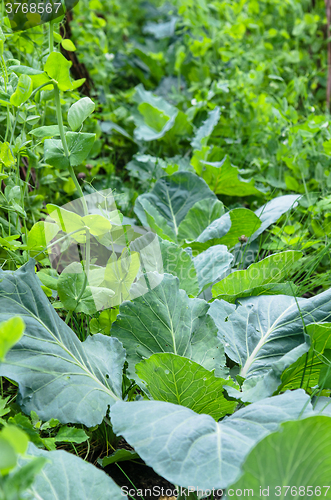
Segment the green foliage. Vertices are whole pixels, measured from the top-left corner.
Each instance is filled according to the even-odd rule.
[[[160,353],[158,354],[153,354],[148,360],[144,360],[136,365],[136,373],[147,386],[148,391],[154,400],[165,401],[190,408],[197,413],[210,415],[217,421],[222,417],[233,412],[237,402],[231,402],[226,400],[223,395],[223,386],[228,384],[232,385],[232,381],[215,377],[212,373],[196,363],[184,357],[169,353]]]
[[[281,425],[280,430],[264,438],[254,449],[245,460],[243,467],[243,476],[230,488],[239,493],[241,488],[247,490],[254,489],[256,498],[262,489],[266,495],[268,491],[284,499],[289,490],[292,496],[322,496],[326,498],[331,498],[330,487],[330,480],[327,472],[331,458],[328,444],[331,436],[329,428],[331,424],[330,418],[322,416],[316,416],[297,422],[287,422]],[[316,455],[320,461],[320,465],[316,466]],[[240,498],[235,492],[232,498]]]
[[[6,321],[0,323],[0,362],[3,362],[7,353],[21,338],[24,332],[25,326],[23,320],[19,317],[14,317]]]

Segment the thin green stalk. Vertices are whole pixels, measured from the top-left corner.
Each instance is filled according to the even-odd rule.
[[[73,312],[74,311],[68,311],[65,321],[66,324],[68,324],[72,316]]]
[[[53,29],[54,21],[51,21],[49,24],[49,53],[52,53],[54,48],[54,33]]]
[[[46,246],[42,251],[38,253],[35,257],[37,257],[47,250],[48,250],[62,241],[71,236],[77,233],[81,232],[86,229],[83,227],[82,227],[65,235],[54,242]]]
[[[85,291],[88,281],[89,272],[90,264],[90,233],[88,228],[86,228],[86,256],[84,274],[84,280],[82,288],[76,302],[77,302],[76,308]]]
[[[69,164],[68,170],[77,190],[80,197],[83,205],[84,215],[88,215],[88,210],[86,202],[81,188],[77,179],[73,168],[69,162],[69,157],[70,155],[65,135],[60,98],[60,92],[57,83],[53,80],[54,91],[54,95],[58,125],[61,140],[64,152]],[[88,228],[85,228],[86,232],[86,247],[85,270],[84,268],[85,273],[83,285],[79,295],[77,299],[77,306],[85,291],[88,281],[90,262],[90,233]],[[65,320],[67,324],[71,318],[70,310]]]
[[[64,128],[63,123],[60,96],[58,85],[54,81],[54,89],[56,110],[60,136],[66,158],[69,160],[69,152],[66,140]],[[73,167],[69,164],[68,169],[71,177],[74,183],[80,197],[83,205],[84,215],[88,215],[88,210],[84,196],[80,185],[76,177]]]
[[[117,466],[121,471],[123,474],[128,480],[135,489],[136,490],[139,497],[143,500],[144,500],[142,496],[139,493],[135,485],[134,484],[125,472],[118,464],[119,463],[115,462]],[[134,498],[130,496],[132,495],[128,495],[132,498]]]
[[[14,124],[12,128],[10,142],[10,146],[12,145],[14,137],[14,133],[16,128],[18,117],[19,111],[19,107],[16,112]]]

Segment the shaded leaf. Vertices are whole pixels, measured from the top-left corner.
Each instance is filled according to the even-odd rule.
[[[136,372],[139,377],[146,385],[149,392],[154,400],[164,401],[184,406],[191,409],[200,414],[207,414],[213,417],[216,421],[227,414],[232,414],[237,403],[224,398],[223,393],[223,385],[233,385],[233,381],[215,377],[213,373],[207,370],[200,365],[186,358],[170,353],[159,353],[153,355],[149,358],[140,362],[136,366]]]
[[[215,369],[216,376],[226,375],[225,361],[223,349],[223,345],[217,340],[215,324],[207,314],[209,306],[204,300],[188,298],[184,290],[179,290],[179,279],[166,273],[160,285],[149,291],[144,295],[131,302],[123,303],[120,307],[120,311],[116,321],[112,327],[112,335],[120,340],[126,350],[130,377],[135,378],[135,365],[143,359],[148,358],[155,353],[169,352],[186,357],[200,364],[209,371]]]
[[[234,304],[236,298],[258,295],[280,294],[278,285],[287,275],[291,270],[295,262],[302,258],[303,253],[294,251],[286,251],[269,256],[262,260],[249,266],[247,270],[241,270],[233,272],[221,281],[213,286],[212,291],[213,297],[226,300]],[[292,292],[290,286],[288,291]]]
[[[25,413],[35,411],[41,419],[46,421],[53,417],[64,423],[82,423],[87,426],[93,426],[100,423],[107,411],[108,406],[121,397],[122,385],[122,372],[125,356],[122,346],[116,339],[97,334],[81,343],[75,334],[59,317],[40,288],[39,281],[34,272],[34,263],[32,259],[28,264],[13,272],[1,270],[0,297],[0,321],[6,320],[19,314],[24,320],[26,327],[25,333],[21,339],[8,354],[6,362],[0,366],[0,374],[18,382],[19,386],[18,402]]]
[[[159,474],[172,483],[182,486],[193,485],[203,490],[214,488],[225,488],[239,477],[241,465],[256,443],[272,432],[276,431],[282,422],[307,417],[313,415],[309,397],[301,389],[263,400],[240,410],[218,423],[208,415],[199,415],[187,408],[169,403],[156,401],[119,402],[111,408],[111,418],[115,432],[124,437],[146,463]]]
[[[331,418],[323,416],[314,416],[303,420],[283,423],[278,431],[269,435],[256,445],[246,459],[243,465],[243,474],[237,482],[231,486],[233,493],[232,498],[242,498],[235,492],[253,490],[255,498],[260,497],[259,492],[263,489],[266,496],[285,498],[286,494],[293,498],[315,498],[319,496],[326,498],[331,498],[331,484],[329,471],[331,466]]]

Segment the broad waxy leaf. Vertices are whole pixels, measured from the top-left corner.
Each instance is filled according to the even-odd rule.
[[[175,244],[161,239],[160,245],[163,267],[163,271],[178,277],[179,281],[179,287],[187,292],[187,294],[191,296],[197,296],[199,291],[199,287],[197,274],[195,266],[189,254]]]
[[[234,247],[238,242],[238,238],[244,235],[248,237],[254,233],[261,223],[260,219],[250,210],[242,208],[237,208],[223,215],[218,219],[214,220],[199,236],[196,241],[191,243],[191,246],[199,250],[203,250],[208,248],[217,244],[222,244],[230,248]]]
[[[117,402],[111,409],[111,420],[116,433],[123,436],[145,462],[159,474],[174,484],[182,486],[192,485],[204,490],[212,488],[225,488],[238,478],[241,465],[254,445],[270,433],[276,431],[282,422],[307,417],[313,414],[309,397],[301,389],[293,392],[288,391],[284,394],[263,400],[243,408],[218,424],[210,415],[198,415],[190,409],[169,403],[156,401]]]
[[[180,172],[158,180],[150,193],[144,194],[139,196],[136,201],[134,210],[143,225],[149,226],[164,239],[172,241],[177,241],[178,232],[180,223],[184,220],[189,210],[198,202],[204,200],[209,200],[211,204],[216,198],[204,181],[194,174],[187,172]]]
[[[116,483],[104,472],[91,464],[76,456],[63,450],[58,450],[49,452],[41,450],[30,444],[28,451],[29,455],[37,457],[44,457],[47,461],[41,472],[37,476],[30,489],[35,498],[41,498],[44,500],[56,500],[61,499],[82,500],[119,500],[127,498]],[[22,459],[21,464],[24,465],[27,461]]]
[[[141,84],[136,87],[135,99],[138,104],[138,110],[140,114],[134,117],[136,127],[134,134],[137,141],[150,141],[160,139],[174,126],[176,118],[178,114],[178,109],[166,102],[163,98],[154,96],[151,92],[146,91]]]
[[[303,322],[306,324],[330,321],[331,317],[331,289],[309,299],[297,299],[283,295],[253,297],[241,299],[239,308],[224,301],[215,300],[211,305],[209,313],[213,318],[219,330],[219,335],[225,346],[225,353],[241,367],[240,375],[247,379],[242,389],[247,389],[247,398],[265,397],[264,389],[260,394],[255,387],[258,383],[265,384],[267,380],[266,376],[276,362],[280,362],[284,356],[291,356],[290,365],[307,350],[303,333]],[[269,388],[269,395],[273,393],[279,384],[274,387]],[[298,356],[293,359],[293,352]]]
[[[260,196],[264,194],[262,192],[255,188],[253,178],[249,181],[245,180],[240,177],[238,169],[232,165],[227,155],[221,162],[214,162],[200,161],[204,165],[204,169],[202,172],[202,176],[214,193],[232,196],[252,196],[250,195]]]
[[[84,97],[78,101],[73,104],[70,108],[68,112],[68,116],[67,117],[69,125],[73,131],[75,131],[80,128],[82,124],[85,120],[95,109],[95,105],[93,101],[88,97]]]
[[[272,200],[255,211],[255,214],[260,218],[261,222],[260,226],[249,239],[249,241],[253,241],[267,228],[272,224],[276,222],[284,213],[288,212],[291,208],[295,208],[300,197],[300,195],[285,195],[272,199]]]
[[[0,323],[0,362],[3,362],[7,353],[21,338],[24,332],[25,326],[23,320],[19,317],[13,317],[7,321]]]
[[[197,271],[199,283],[200,291],[201,292],[223,275],[227,271],[229,270],[233,261],[233,255],[229,253],[225,245],[215,245],[209,248],[197,256],[193,258],[194,265]]]
[[[331,482],[330,478],[331,458],[331,418],[324,416],[314,416],[302,420],[283,423],[278,431],[267,436],[260,442],[256,446],[247,457],[243,465],[243,474],[237,482],[230,487],[231,493],[231,498],[240,499],[242,495],[238,496],[239,491],[244,491],[251,497],[260,499],[260,491],[263,490],[265,495],[274,498],[284,498],[290,496],[290,498],[316,498],[320,496],[324,498],[331,498]]]
[[[73,89],[70,77],[70,73],[69,71],[72,63],[65,58],[61,53],[57,52],[51,52],[48,57],[46,63],[44,67],[45,72],[47,73],[49,77],[56,81],[60,90],[64,91]]]
[[[294,389],[300,387],[307,389],[316,386],[319,382],[321,372],[326,366],[326,362],[327,360],[324,355],[324,352],[331,349],[331,323],[318,323],[316,324],[311,324],[306,326],[306,332],[309,336],[310,346],[309,351],[302,356],[296,361],[283,371],[281,378],[281,384],[278,390]]]
[[[179,290],[179,279],[173,276],[164,273],[163,282],[144,295],[137,298],[132,302],[126,302],[121,305],[117,320],[112,327],[112,335],[121,341],[127,353],[130,377],[135,378],[134,366],[143,359],[148,358],[155,353],[168,352],[186,357],[198,363],[210,371],[215,369],[215,376],[225,376],[226,372],[223,345],[217,340],[217,330],[213,322],[207,314],[209,306],[204,300],[188,298],[184,290]]]
[[[93,426],[100,423],[107,411],[108,406],[121,398],[122,382],[122,371],[125,358],[124,350],[118,340],[98,334],[88,338],[84,343],[80,342],[75,333],[62,321],[40,288],[40,283],[34,272],[34,260],[14,272],[0,271],[0,321],[5,321],[20,314],[26,325],[25,333],[21,339],[9,352],[5,362],[0,367],[0,374],[18,382],[19,386],[18,402],[25,413],[35,411],[42,420],[46,421],[53,417],[64,423],[82,423],[87,426]]]
[[[85,273],[80,263],[74,262],[65,268],[57,281],[57,289],[59,298],[65,309],[69,311],[84,312],[85,314],[92,315],[96,313],[97,311],[111,307],[112,303],[112,298],[116,293],[112,290],[99,286],[99,282],[102,282],[104,273],[102,268],[101,278],[97,284],[97,286],[93,286],[93,270],[90,271],[89,280],[85,283]],[[85,288],[83,294],[81,295],[84,286]]]
[[[164,401],[184,406],[191,409],[197,413],[211,415],[216,421],[228,414],[232,414],[237,403],[224,398],[223,393],[223,385],[233,385],[233,381],[215,377],[213,373],[207,370],[200,365],[186,358],[170,353],[159,353],[153,355],[146,360],[142,361],[136,365],[136,372],[139,377],[147,386],[148,391],[152,396],[154,400]]]
[[[18,83],[16,90],[12,95],[10,98],[10,102],[13,106],[18,107],[25,103],[29,98],[32,92],[33,88],[32,82],[31,78],[27,75],[26,74],[22,74],[19,78]]]
[[[278,288],[273,285],[281,282],[292,268],[294,263],[302,257],[302,253],[294,251],[287,251],[272,255],[250,266],[245,270],[235,271],[218,283],[213,286],[212,291],[213,297],[226,300],[234,304],[236,298],[265,294],[263,295],[278,294]]]
[[[224,208],[223,203],[216,199],[212,200],[206,199],[196,203],[188,212],[184,219],[180,224],[178,230],[178,239],[190,242],[198,238],[203,231],[215,220],[220,218],[224,213]]]

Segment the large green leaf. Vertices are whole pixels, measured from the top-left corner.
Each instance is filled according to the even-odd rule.
[[[178,113],[178,109],[168,103],[161,97],[155,97],[152,93],[145,90],[142,84],[141,84],[136,87],[135,99],[138,104],[139,115],[134,116],[136,128],[134,134],[137,141],[150,141],[162,138],[174,125]]]
[[[198,276],[200,291],[200,293],[222,276],[225,272],[229,270],[233,261],[233,255],[229,253],[225,245],[214,245],[198,255],[193,260]]]
[[[125,438],[147,464],[151,466],[159,474],[174,484],[185,486],[191,485],[203,490],[214,488],[224,488],[236,480],[240,473],[241,464],[254,445],[270,433],[276,431],[282,422],[313,415],[310,399],[301,389],[260,401],[242,409],[218,423],[208,415],[198,415],[190,409],[169,403],[156,401],[118,402],[111,409],[111,418],[115,432]]]
[[[316,386],[319,382],[321,370],[325,368],[327,359],[325,359],[324,352],[331,349],[331,323],[317,323],[306,326],[306,332],[309,337],[308,339],[310,346],[309,351],[303,355],[287,368],[281,375],[281,384],[278,390],[294,389],[300,387],[307,389]]]
[[[30,444],[28,450],[28,454],[35,457],[43,457],[48,461],[40,473],[36,476],[35,480],[29,490],[34,498],[49,500],[67,499],[74,500],[120,500],[127,497],[120,488],[106,473],[80,458],[72,454],[62,450],[58,450],[49,452],[41,450]],[[22,466],[27,463],[26,458],[20,462]]]
[[[212,293],[214,298],[224,299],[233,304],[238,297],[244,297],[256,295],[269,295],[282,293],[279,289],[279,285],[291,270],[294,263],[302,257],[302,253],[295,251],[287,251],[272,255],[250,266],[245,270],[235,271],[218,283],[213,286]],[[290,286],[289,288],[289,294],[292,295]],[[284,290],[284,283],[281,289]]]
[[[262,192],[255,188],[253,179],[248,181],[241,178],[237,167],[233,166],[227,156],[222,161],[218,162],[214,162],[200,161],[205,166],[202,172],[202,176],[212,190],[217,194],[221,194],[231,196],[248,196],[252,195],[259,196],[263,196]]]
[[[122,382],[122,370],[125,358],[124,350],[118,340],[97,334],[81,343],[75,334],[60,318],[47,299],[34,272],[34,260],[14,272],[0,272],[0,322],[20,314],[26,325],[25,333],[22,338],[7,354],[6,362],[0,366],[0,374],[18,382],[19,386],[18,403],[27,414],[33,409],[44,422],[55,417],[63,423],[82,423],[88,426],[93,426],[101,422],[107,411],[108,406],[121,398]]]
[[[97,311],[110,308],[112,304],[112,298],[116,293],[111,289],[99,286],[99,283],[103,281],[104,273],[104,269],[97,270],[90,270],[88,281],[86,281],[86,276],[81,264],[77,262],[73,262],[63,270],[56,284],[59,298],[65,309],[69,311],[82,312],[89,315],[94,315]],[[100,279],[97,281],[96,286],[92,286],[94,275],[100,275]],[[84,291],[82,295],[81,294],[84,286]]]
[[[330,476],[331,460],[331,418],[323,416],[314,416],[303,420],[283,423],[278,431],[267,436],[260,442],[256,446],[247,457],[243,465],[243,474],[238,481],[228,489],[228,496],[235,499],[242,498],[243,491],[252,498],[261,498],[261,490],[269,498],[281,499],[288,498],[299,500],[301,498],[331,498],[331,480]]]
[[[184,406],[193,410],[197,413],[211,415],[216,421],[228,414],[232,414],[238,402],[228,401],[223,395],[223,385],[233,385],[232,380],[227,380],[215,377],[213,373],[207,370],[200,365],[186,358],[170,353],[159,353],[153,355],[149,358],[140,362],[136,366],[136,372],[139,377],[146,385],[149,392],[154,400],[164,401]]]
[[[196,268],[189,254],[177,245],[162,239],[160,244],[163,266],[163,271],[178,277],[179,281],[179,287],[187,292],[187,294],[191,296],[197,296],[199,291],[199,286]]]
[[[331,289],[309,299],[297,299],[284,295],[254,297],[241,299],[239,307],[216,299],[211,305],[209,313],[213,318],[219,330],[220,339],[224,342],[226,354],[234,361],[240,365],[240,375],[247,379],[243,387],[247,392],[247,400],[251,401],[272,394],[277,388],[281,381],[269,380],[266,375],[273,369],[276,362],[281,364],[283,370],[307,351],[307,344],[305,344],[303,323],[323,322],[331,320]],[[255,388],[258,383],[260,388]]]
[[[173,276],[165,274],[161,283],[144,295],[131,302],[125,302],[120,307],[120,312],[112,328],[112,335],[120,340],[126,350],[130,377],[135,378],[135,365],[143,359],[148,358],[155,353],[169,352],[186,357],[198,363],[208,370],[215,370],[216,377],[226,374],[223,344],[217,338],[217,330],[211,318],[207,313],[209,306],[204,300],[196,299],[189,299],[184,291],[179,289],[179,279]]]
[[[238,242],[239,238],[242,236],[250,237],[261,224],[260,219],[250,210],[242,208],[236,208],[223,215],[218,219],[214,220],[199,236],[191,245],[195,249],[204,250],[217,244],[222,244],[230,248],[234,247]]]
[[[177,241],[179,226],[186,216],[189,210],[198,202],[204,200],[209,200],[211,204],[216,198],[204,181],[194,174],[187,172],[180,172],[158,180],[150,193],[144,194],[139,196],[136,201],[134,210],[143,225],[149,226],[160,236],[164,239],[172,241]]]
[[[183,240],[190,242],[198,238],[203,231],[215,220],[220,218],[224,213],[224,208],[223,203],[216,199],[212,200],[210,199],[206,199],[198,202],[188,211],[184,219],[180,224],[178,228],[178,238],[181,242]]]

